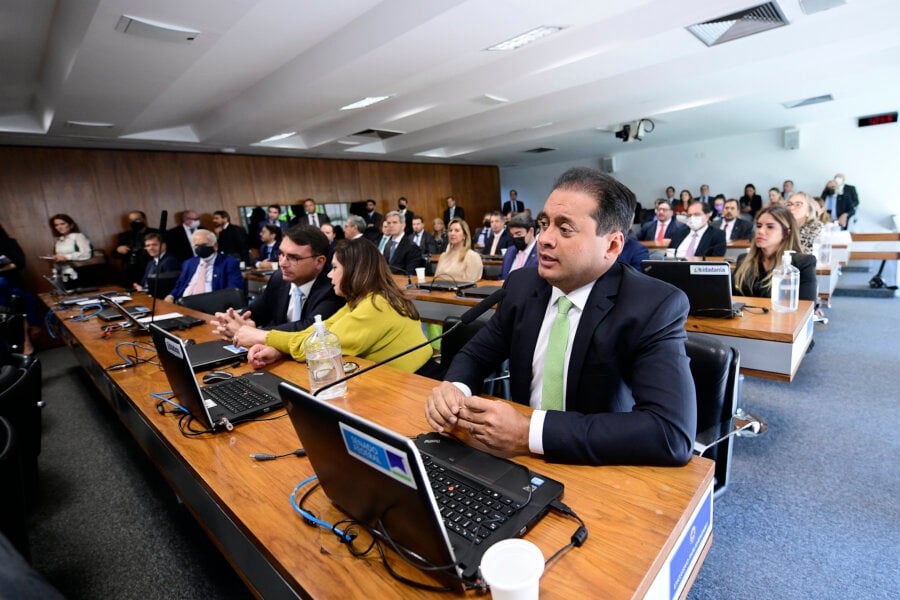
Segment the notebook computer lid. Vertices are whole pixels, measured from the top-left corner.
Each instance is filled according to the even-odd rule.
[[[169,382],[176,401],[201,422],[210,428],[220,418],[221,414],[210,415],[210,406],[203,401],[202,393],[189,360],[184,340],[151,323],[149,329],[163,370]]]
[[[690,314],[696,316],[733,317],[731,266],[726,262],[707,262],[668,260],[645,260],[641,263],[643,273],[666,282],[682,290],[688,298],[690,306]]]

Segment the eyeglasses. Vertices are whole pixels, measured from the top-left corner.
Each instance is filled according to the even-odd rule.
[[[316,255],[312,255],[303,257],[293,254],[280,254],[278,260],[285,259],[290,263],[295,265],[299,263],[304,260],[316,258]]]

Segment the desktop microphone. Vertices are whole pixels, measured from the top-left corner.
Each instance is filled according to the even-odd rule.
[[[148,280],[148,289],[150,292],[152,298],[151,302],[150,321],[152,322],[155,315],[155,309],[157,298],[157,294],[159,290],[159,274],[160,264],[157,256],[152,285]],[[160,252],[162,252],[162,243],[164,243],[164,238],[167,222],[167,210],[162,210],[160,219],[159,232],[162,242],[160,245]]]
[[[439,335],[388,358],[338,379],[316,390],[312,395],[317,396],[323,391],[376,368],[393,361],[448,335],[461,325],[467,325],[473,322],[495,305],[501,301],[506,294],[506,290],[501,288],[469,309],[460,316],[458,321]]]
[[[412,285],[411,274],[406,270],[402,268],[397,266],[389,265],[390,270],[399,274],[407,275],[408,281],[408,285]]]

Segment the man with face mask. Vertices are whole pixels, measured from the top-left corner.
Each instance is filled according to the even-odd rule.
[[[157,233],[156,229],[148,228],[146,224],[147,220],[144,211],[133,211],[128,214],[129,230],[118,234],[114,255],[121,260],[125,287],[130,289],[135,283],[139,283],[143,277],[149,257],[144,248],[144,238],[146,234]]]
[[[856,187],[846,183],[844,174],[838,172],[834,177],[834,179],[829,181],[822,193],[822,198],[825,200],[826,208],[831,216],[832,220],[840,225],[841,229],[846,230],[849,223],[849,219],[854,215],[859,202]]]
[[[500,279],[504,281],[511,272],[524,267],[532,267],[537,266],[537,248],[534,221],[524,213],[518,213],[511,218],[508,225],[508,230],[512,238],[513,246],[508,249],[504,256]]]
[[[696,257],[719,256],[724,256],[726,249],[725,235],[723,231],[708,225],[711,214],[711,209],[709,205],[698,200],[690,204],[687,210],[687,230],[679,230],[672,238],[668,248],[676,248],[676,257],[692,259]]]
[[[171,292],[164,300],[172,302],[184,296],[195,295],[230,288],[238,288],[243,289],[244,283],[238,260],[231,256],[218,251],[217,237],[213,232],[203,229],[198,229],[193,235],[192,240],[196,256],[184,262],[179,278]]]

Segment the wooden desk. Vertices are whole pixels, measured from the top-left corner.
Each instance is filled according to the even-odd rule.
[[[330,598],[417,597],[437,596],[396,584],[373,557],[353,558],[331,533],[305,525],[289,505],[289,495],[297,483],[313,473],[307,460],[291,458],[257,464],[247,457],[254,452],[286,453],[300,445],[288,419],[240,424],[234,431],[201,438],[185,438],[178,432],[176,415],[159,415],[149,394],[170,388],[161,370],[149,363],[121,371],[107,372],[101,367],[121,360],[114,353],[115,342],[134,339],[121,332],[103,340],[97,321],[75,322],[63,319],[64,337],[101,392],[177,493],[254,593],[263,598]],[[524,457],[520,461],[566,484],[565,500],[587,523],[590,536],[582,548],[570,550],[543,575],[540,592],[544,598],[598,597],[609,598],[671,598],[670,582],[679,581],[674,594],[684,598],[711,544],[711,527],[694,526],[707,514],[711,517],[713,462],[696,457],[683,468],[625,467],[590,467],[550,464],[536,458]],[[333,402],[406,435],[424,431],[423,400],[434,382],[386,367],[348,382],[347,396]],[[574,522],[551,513],[526,535],[548,556],[567,543],[575,528]],[[316,492],[309,505],[324,520],[334,522],[342,517],[322,493]],[[300,364],[283,361],[271,370],[301,385],[306,385],[306,368]],[[694,539],[691,567],[681,572],[671,560]],[[197,341],[213,338],[210,330],[201,326],[184,333]],[[421,578],[420,573],[409,573],[394,555],[392,562],[403,574]],[[160,302],[161,313],[177,308]],[[75,311],[59,311],[61,319]],[[181,313],[196,314],[177,306]]]
[[[841,272],[841,267],[836,261],[826,265],[821,265],[817,264],[816,270],[818,289],[818,296],[825,301],[826,306],[830,306],[830,298],[834,291],[838,282]]]
[[[741,372],[747,375],[785,381],[791,381],[795,375],[813,336],[813,302],[801,301],[797,312],[756,314],[744,310],[743,316],[731,319],[723,319],[708,317],[688,317],[686,330],[718,336],[723,342],[741,351]],[[459,316],[481,299],[475,298],[460,298],[453,292],[430,292],[422,290],[409,289],[406,294],[412,298],[423,321],[440,324],[448,316]],[[744,302],[749,305],[771,309],[771,299],[735,297],[735,302]],[[482,280],[477,285],[498,285],[502,282]],[[398,285],[405,287],[405,279],[397,278]],[[486,315],[491,316],[494,310],[489,310]]]

